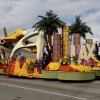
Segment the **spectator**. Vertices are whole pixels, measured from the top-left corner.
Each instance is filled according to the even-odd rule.
[[[100,56],[100,42],[99,45],[99,51],[98,55]]]
[[[96,40],[95,44],[95,48],[94,53],[96,58],[98,58],[98,56],[99,48],[97,43],[98,43]]]

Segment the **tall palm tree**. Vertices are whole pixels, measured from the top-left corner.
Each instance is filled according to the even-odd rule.
[[[50,11],[47,11],[45,15],[47,16],[39,16],[41,15],[37,16],[41,18],[41,20],[31,27],[34,28],[36,28],[34,29],[39,31],[42,30],[45,32],[45,38],[47,42],[46,36],[48,35],[48,42],[51,47],[51,37],[53,33],[57,33],[58,32],[58,28],[60,28],[66,24],[58,18],[60,17],[58,17],[55,13],[54,14],[52,10],[48,10]]]
[[[86,22],[83,23],[81,19],[80,21],[80,17],[82,16],[78,15],[80,16],[76,16],[76,21],[74,23],[73,22],[69,28],[70,30],[69,35],[72,36],[72,35],[77,33],[81,35],[80,36],[84,39],[86,39],[86,34],[89,33],[92,35],[93,35],[92,31],[90,27],[86,25]]]

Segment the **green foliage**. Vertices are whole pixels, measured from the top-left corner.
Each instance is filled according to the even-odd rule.
[[[37,16],[41,18],[41,20],[31,27],[34,28],[36,28],[34,29],[39,31],[42,30],[46,32],[46,34],[49,30],[51,33],[57,33],[58,31],[57,27],[58,28],[60,28],[66,24],[58,18],[60,17],[58,17],[55,13],[54,14],[52,10],[50,10],[46,12],[46,16],[39,16],[41,15]]]
[[[73,34],[78,33],[80,34],[82,38],[86,39],[86,34],[89,33],[92,35],[93,35],[92,31],[90,27],[86,25],[86,22],[83,23],[81,19],[80,21],[80,17],[82,16],[78,15],[80,16],[76,16],[76,21],[70,25],[72,26],[69,27],[70,31],[69,33],[72,37]]]
[[[29,73],[33,73],[34,68],[36,67],[35,64],[35,60],[31,58],[30,59],[30,60],[26,62],[27,68],[29,72]]]
[[[0,63],[4,65],[4,71],[5,73],[8,66],[8,60],[6,59],[2,59],[1,61],[0,59]]]
[[[31,62],[29,67],[28,65],[27,68],[30,73],[33,73],[34,67],[35,69],[35,64]]]
[[[76,65],[78,65],[78,57],[76,56],[72,56],[72,62]]]
[[[62,57],[60,57],[59,64],[60,62],[61,66],[68,65],[69,64],[68,59],[68,57],[66,56]]]

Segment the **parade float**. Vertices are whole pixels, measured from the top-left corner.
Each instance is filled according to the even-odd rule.
[[[83,63],[78,64],[78,61],[74,59],[77,57],[73,56],[73,57],[74,61],[73,59],[73,64],[68,64],[64,66],[62,66],[59,68],[58,75],[58,79],[61,80],[67,80],[78,81],[82,81],[91,80],[95,79],[95,74],[96,73],[92,72],[92,66],[90,66],[82,62]]]
[[[45,71],[43,69],[42,73],[42,77],[46,79],[50,79],[48,78],[52,79],[65,80],[78,81],[91,80],[95,79],[95,72],[92,71],[94,65],[96,66],[96,65],[95,61],[93,66],[93,64],[91,59],[92,59],[94,58],[90,58],[87,64],[85,61],[87,60],[84,60],[83,62],[83,58],[80,64],[78,64],[78,61],[77,61],[75,56],[73,56],[73,64],[70,64],[68,61],[68,57],[66,56],[63,57],[62,56],[58,63],[52,62],[46,66]]]
[[[99,60],[95,59],[93,53],[93,51],[95,47],[93,44],[88,44],[91,42],[89,42],[84,45],[80,45],[79,42],[80,38],[76,37],[80,35],[78,35],[74,36],[74,45],[69,44],[69,30],[68,26],[64,26],[62,29],[62,37],[61,34],[54,34],[53,37],[53,51],[52,62],[49,63],[43,71],[42,69],[43,65],[41,64],[43,63],[42,56],[42,49],[45,41],[44,38],[44,32],[32,32],[26,35],[19,39],[19,40],[11,51],[10,58],[7,63],[5,69],[4,74],[14,76],[23,77],[34,78],[53,79],[63,80],[80,81],[91,80],[95,79],[95,77],[100,75],[99,72],[100,63]],[[29,48],[32,53],[30,54],[34,53],[34,49],[37,54],[36,58],[28,57],[24,56],[27,54],[24,55],[19,59],[15,56],[17,51],[23,48]],[[33,36],[38,36],[37,41],[33,43],[27,43],[26,45],[25,41],[26,41],[31,37],[35,37]],[[2,72],[4,71],[2,70],[1,70]],[[2,68],[4,68],[3,66]]]
[[[42,62],[41,57],[42,59],[42,49],[44,45],[45,41],[44,38],[43,34],[44,36],[44,32],[40,31],[42,32],[32,32],[28,34],[18,41],[18,42],[14,47],[10,55],[10,59],[8,63],[8,66],[6,70],[5,74],[14,76],[25,77],[33,78],[33,77],[37,78],[41,78]],[[37,55],[35,59],[31,58],[33,57],[30,58],[23,56],[20,57],[20,60],[17,56],[16,58],[16,53],[19,49],[24,48],[30,48],[28,49],[33,50],[35,45],[36,49],[37,49]],[[25,41],[28,41],[26,40],[33,36],[37,36],[38,35],[37,41],[34,43],[25,44]]]
[[[5,27],[3,28],[4,36],[3,38],[0,38],[0,49],[3,49],[5,53],[5,59],[0,59],[1,66],[2,66],[4,67],[0,68],[0,74],[4,74],[6,70],[8,63],[8,62],[10,59],[10,55],[14,47],[19,40],[23,37],[28,34],[27,30],[23,28],[21,28],[13,32],[8,35],[6,28]],[[29,51],[26,47],[24,50],[23,48],[21,53],[24,57],[24,55],[27,57],[32,57],[32,53],[30,51],[30,49]],[[26,43],[26,44],[30,42],[33,42],[28,40],[24,42]]]
[[[79,42],[80,38],[76,37],[80,35],[78,35],[74,36],[76,40],[73,41],[75,41],[74,45],[69,45],[68,41],[69,33],[68,35],[69,31],[69,28],[67,27],[63,27],[62,32],[62,57],[57,56],[57,54],[61,54],[61,47],[60,37],[59,33],[56,39],[54,36],[54,42],[55,40],[57,41],[54,46],[53,51],[54,49],[53,55],[56,56],[52,59],[56,62],[52,62],[46,66],[45,70],[42,70],[42,78],[49,79],[67,80],[77,80],[81,81],[86,80],[91,80],[95,79],[95,72],[92,71],[93,67],[93,65],[91,68],[91,66],[87,64],[88,65],[83,65],[85,64],[81,63],[80,58],[82,58],[83,60],[83,58],[87,60],[91,58],[89,57],[93,57],[94,58],[93,54],[94,46],[95,45],[90,46],[89,44],[83,45],[79,45]],[[56,47],[57,49],[55,52]],[[55,37],[57,35],[56,33]],[[56,52],[59,51],[59,53]],[[60,57],[60,61],[59,59]],[[65,55],[67,56],[64,56]]]
[[[95,46],[92,39],[87,39],[86,38],[85,33],[89,33],[93,35],[92,31],[91,33],[91,28],[86,25],[80,20],[80,16],[76,16],[76,22],[74,23],[70,26],[65,26],[65,23],[60,20],[59,19],[55,13],[53,16],[53,11],[49,10],[51,11],[47,12],[46,17],[41,16],[37,16],[39,17],[43,19],[41,20],[31,27],[36,29],[34,30],[43,30],[41,31],[36,31],[29,33],[26,29],[22,28],[17,30],[13,32],[9,35],[7,33],[6,28],[3,28],[5,38],[0,38],[0,48],[3,48],[6,56],[5,59],[1,60],[1,64],[0,69],[2,74],[5,74],[11,76],[25,77],[32,78],[55,79],[62,80],[71,80],[76,81],[76,80],[80,81],[91,80],[95,79],[96,76],[99,76],[99,67],[100,62],[96,59],[94,57],[93,52],[95,48]],[[50,62],[44,69],[43,65],[43,61],[42,57],[43,53],[43,48],[45,41],[49,41],[48,42],[52,49],[51,48],[52,56],[52,63],[50,60]],[[85,39],[86,39],[86,43],[84,44],[80,44],[81,36]],[[61,34],[58,33],[54,34],[53,33],[57,32],[57,28],[61,28],[62,30]],[[36,36],[37,38],[35,42],[29,40],[30,38],[34,38]],[[70,37],[70,36],[73,37],[73,44],[71,40],[69,43]],[[36,57],[33,58],[33,54],[36,54]],[[45,35],[48,35],[48,37],[44,39]],[[47,16],[47,20],[42,20],[44,19],[42,18],[46,18]],[[8,50],[9,48],[10,52],[8,54]],[[51,45],[51,39],[52,40],[52,44],[54,45]],[[44,24],[42,23],[40,22],[44,22]]]

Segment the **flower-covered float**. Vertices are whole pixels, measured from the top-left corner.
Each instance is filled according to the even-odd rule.
[[[45,70],[42,70],[42,78],[47,79],[58,79],[58,70],[60,66],[60,63],[58,62],[51,62],[46,66]]]
[[[92,71],[95,72],[95,76],[98,77],[100,76],[100,61],[98,59],[90,57],[90,59],[89,60],[81,59],[81,63],[82,65],[91,66],[92,67]]]
[[[5,73],[8,62],[7,60],[1,60],[0,63],[0,74],[4,74]]]
[[[91,57],[87,64],[84,64],[86,63],[82,60],[84,59],[81,59],[81,63],[79,64],[78,65],[78,60],[74,55],[72,58],[73,62],[71,65],[68,61],[68,57],[66,56],[63,57],[61,57],[59,61],[60,62],[52,62],[46,66],[45,70],[42,71],[42,77],[45,78],[50,78],[54,79],[52,78],[56,79],[55,78],[59,80],[80,80],[78,81],[87,80],[91,80],[95,79],[95,73],[92,71],[93,67],[93,66],[96,66],[94,62],[94,64],[95,65],[91,64],[91,62],[90,62],[92,58]]]
[[[4,66],[0,61],[0,73],[1,75],[4,71]]]
[[[13,57],[8,61],[8,65],[5,73],[6,75],[17,76],[21,77],[36,78],[41,78],[41,73],[42,65],[42,61],[40,60],[36,60],[32,58],[26,58],[23,56],[22,55],[20,59],[15,58],[17,57]]]
[[[94,65],[92,71],[94,71],[97,78],[98,77],[99,79],[100,75],[100,61],[94,58],[92,59],[92,63],[94,63]]]
[[[58,74],[59,68],[63,65],[67,65],[68,63],[67,59],[68,61],[67,56],[63,56],[65,57],[61,57],[59,61],[60,62],[51,62],[46,66],[45,70],[42,70],[42,78],[49,79],[58,79]]]

